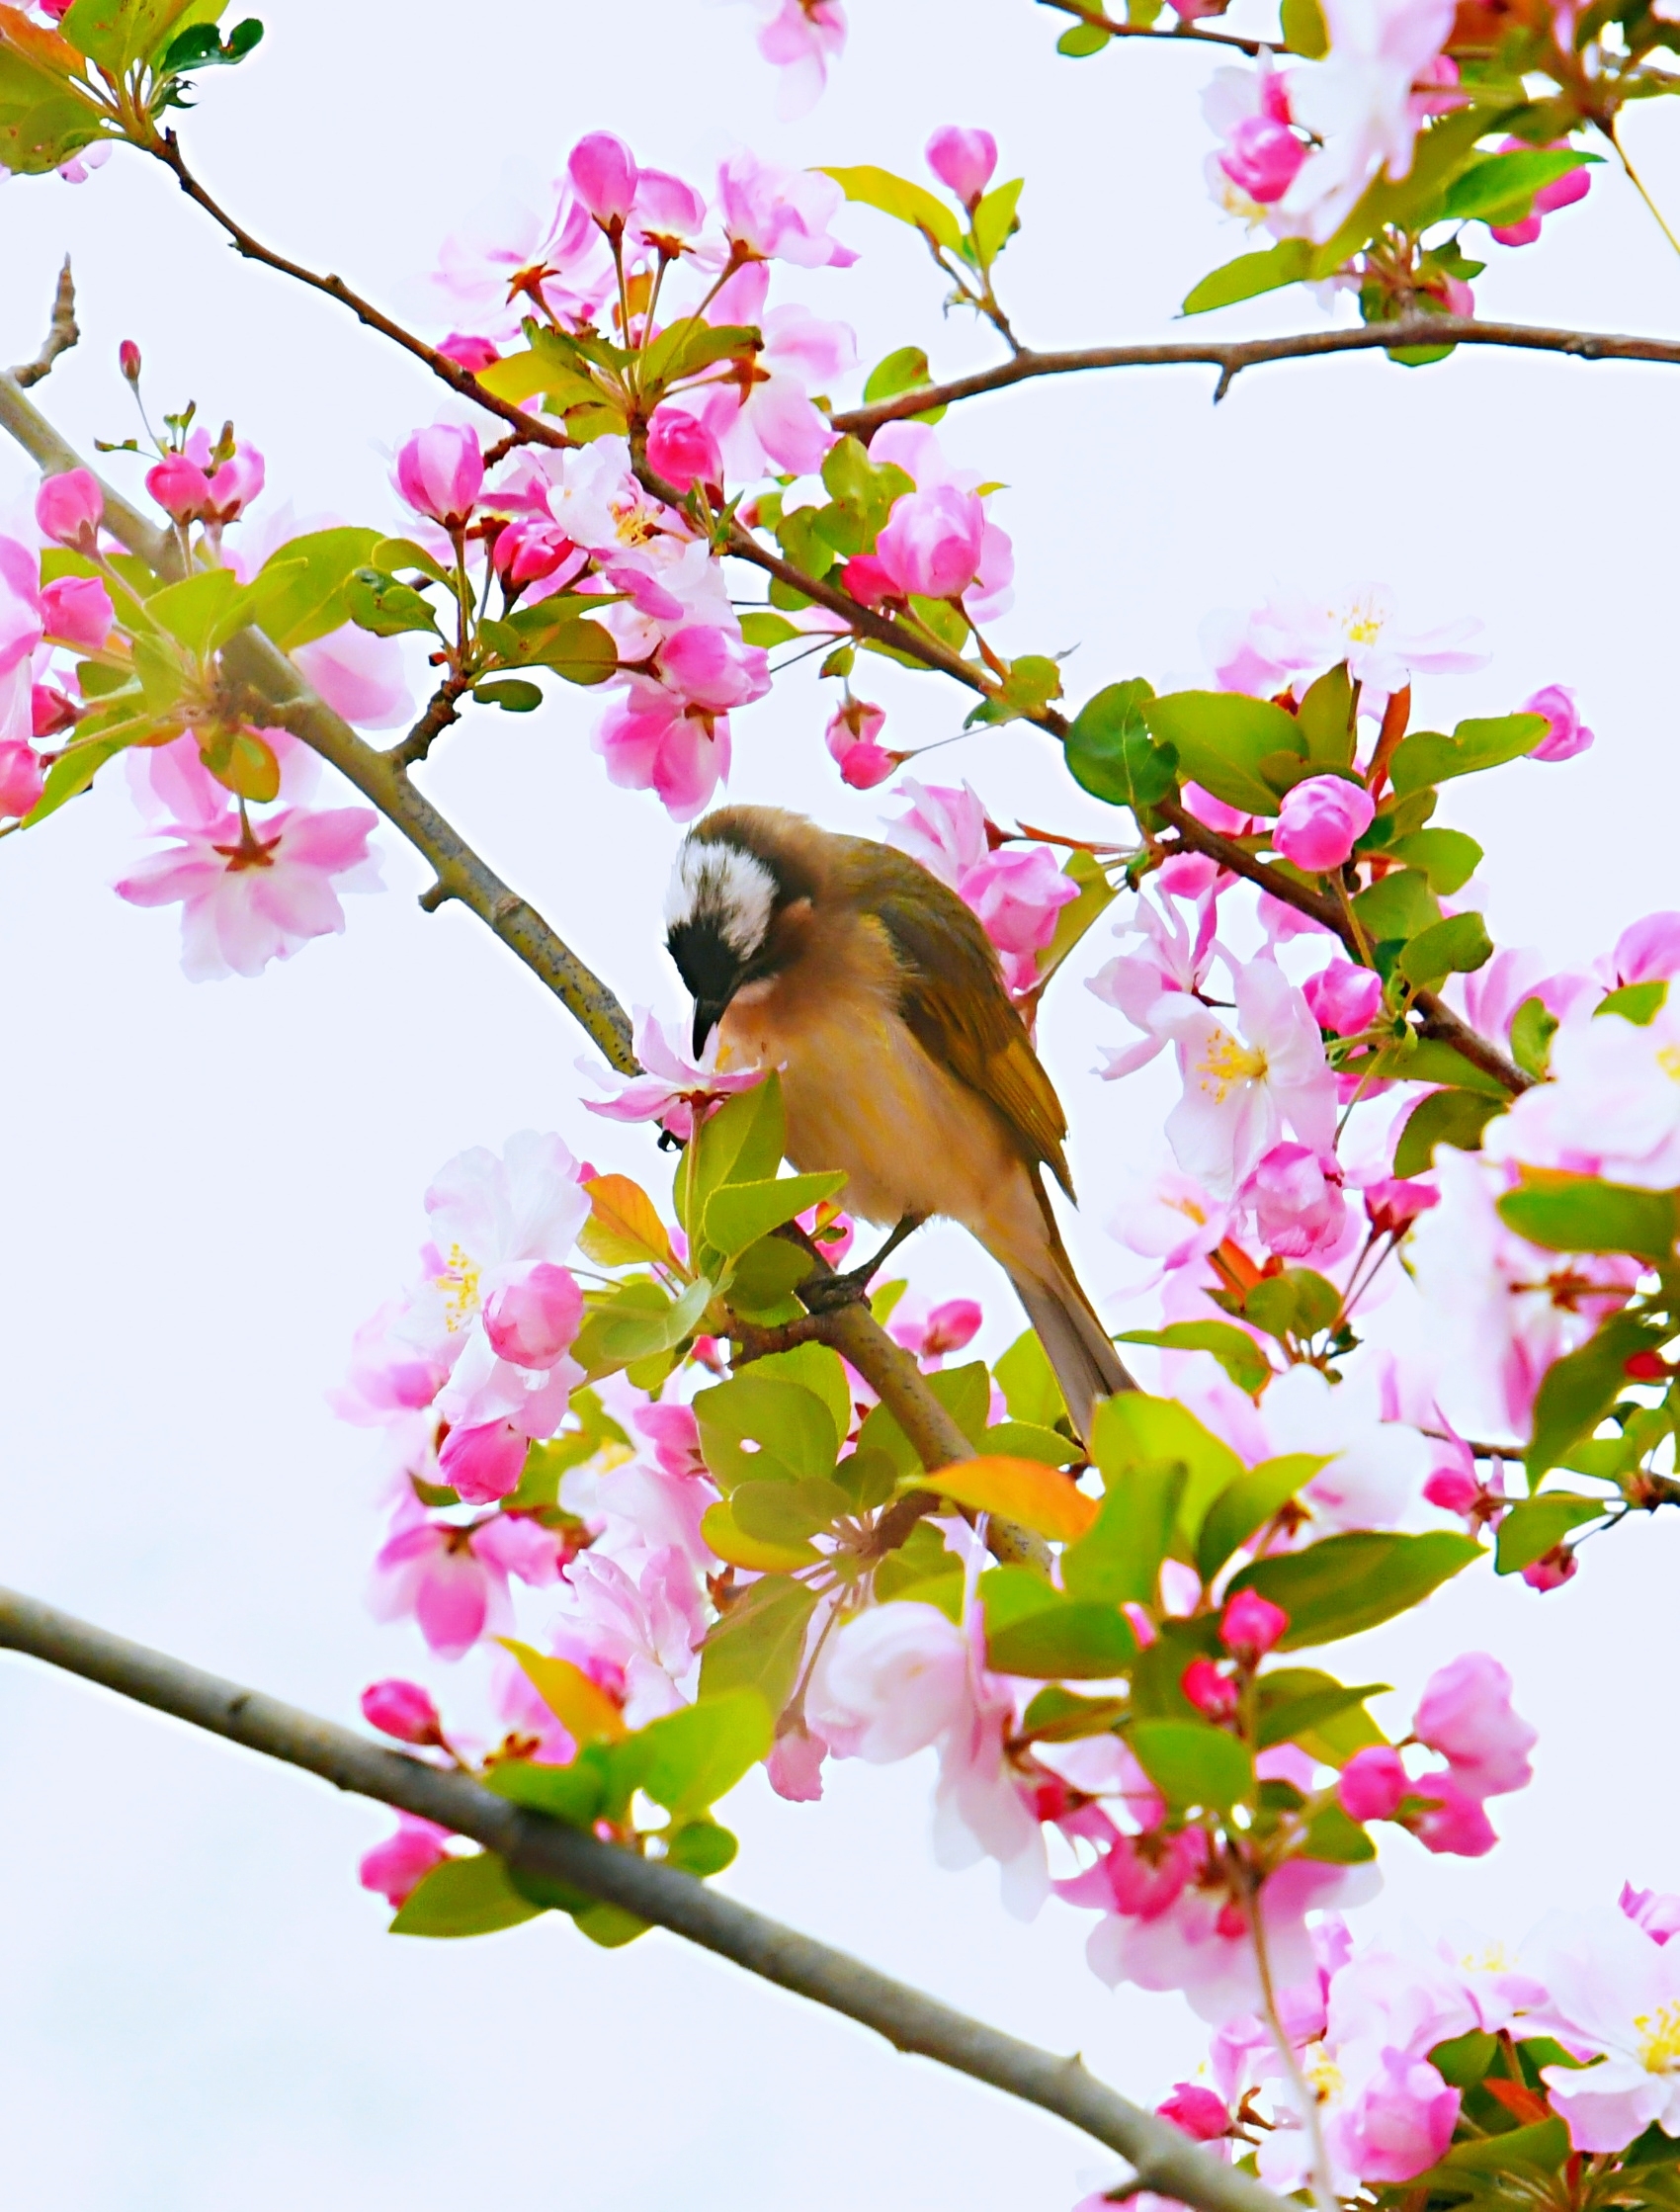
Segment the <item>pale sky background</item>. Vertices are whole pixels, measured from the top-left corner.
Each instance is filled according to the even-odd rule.
[[[0,1663],[0,2141],[11,2199],[53,2212],[439,2212],[458,2204],[849,2208],[1056,2212],[1116,2169],[1083,2140],[657,1935],[608,1956],[555,1920],[461,1946],[395,1941],[354,1874],[384,1814],[22,1661]],[[7,1245],[0,1368],[8,1413],[0,1579],[342,1720],[373,1676],[419,1667],[418,1636],[368,1620],[361,1587],[378,1530],[369,1440],[326,1410],[353,1329],[411,1266],[427,1179],[457,1149],[534,1125],[650,1180],[656,1155],[577,1107],[579,1033],[474,921],[417,912],[420,866],[385,832],[387,896],[353,900],[349,930],[252,983],[186,984],[173,913],[136,913],[107,888],[140,848],[115,776],[42,831],[0,847],[10,1042],[0,1105]],[[1583,760],[1458,788],[1444,816],[1483,835],[1496,933],[1579,960],[1674,893],[1673,371],[1481,355],[1417,374],[1368,359],[1252,372],[1214,412],[1211,373],[1143,373],[1022,388],[947,420],[948,449],[1010,487],[996,502],[1020,563],[1007,650],[1069,648],[1075,697],[1121,675],[1197,680],[1199,619],[1272,589],[1386,581],[1413,622],[1483,617],[1492,665],[1423,694],[1430,721],[1509,709],[1542,682],[1573,683],[1600,742]],[[1020,330],[1038,344],[1164,335],[1190,283],[1242,246],[1203,192],[1205,53],[1129,47],[1074,65],[1051,51],[1060,21],[1018,0],[855,0],[852,50],[813,120],[780,127],[747,10],[668,0],[616,8],[292,0],[244,69],[207,80],[186,138],[204,179],[275,245],[395,299],[513,154],[551,175],[583,129],[619,129],[644,160],[700,177],[736,141],[789,161],[877,161],[912,173],[936,124],[986,124],[1029,188],[1002,279]],[[440,405],[423,373],[327,304],[235,261],[163,174],[120,154],[86,187],[12,181],[0,195],[0,355],[34,353],[61,254],[74,252],[85,340],[39,395],[82,448],[130,428],[115,346],[137,339],[157,411],[193,395],[266,451],[273,499],[394,521],[387,455]],[[1507,1845],[1473,1866],[1386,1843],[1386,1892],[1362,1928],[1470,1919],[1514,1936],[1562,1895],[1680,1885],[1671,1716],[1658,1651],[1680,1541],[1669,1523],[1593,1546],[1574,1588],[1544,1601],[1481,1571],[1346,1660],[1413,1696],[1429,1668],[1467,1646],[1498,1649],[1543,1736],[1535,1787],[1496,1809]],[[1104,1991],[1082,1965],[1088,1917],[1053,1906],[1029,1929],[1001,1915],[993,1869],[951,1877],[931,1866],[928,1764],[839,1768],[822,1808],[788,1808],[751,1783],[725,1814],[744,1838],[730,1890],[1155,2098],[1204,2047],[1179,2000]],[[528,721],[485,715],[440,746],[425,786],[626,998],[677,1003],[656,920],[674,831],[650,797],[611,792],[585,742],[597,704],[570,692]],[[1674,329],[1680,264],[1608,167],[1586,202],[1481,281],[1483,312],[1610,328]],[[1165,1074],[1107,1089],[1086,1073],[1111,1024],[1069,978],[1050,999],[1043,1042],[1072,1113],[1083,1264],[1098,1291],[1122,1273],[1103,1229],[1129,1164],[1154,1161]],[[913,339],[944,372],[985,357],[907,233],[861,210],[842,225],[865,257],[853,274],[781,281],[778,293],[853,321],[866,364]],[[819,746],[825,703],[804,674],[737,721],[734,790],[872,831],[885,796],[845,794]],[[934,757],[936,778],[970,777],[1000,817],[1096,822],[1041,739],[1017,727]],[[949,690],[871,668],[899,743],[951,734],[961,716]],[[986,1262],[947,1234],[917,1270],[930,1289],[983,1288],[994,1349],[1020,1327]],[[1629,125],[1655,190],[1680,205],[1680,134],[1652,109]],[[1312,301],[1289,295],[1220,319],[1229,330],[1314,326]],[[0,453],[0,511],[33,480]]]

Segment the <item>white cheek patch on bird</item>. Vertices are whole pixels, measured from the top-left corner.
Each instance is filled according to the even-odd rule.
[[[679,852],[666,901],[665,916],[668,932],[710,923],[743,965],[758,952],[767,933],[778,891],[776,879],[761,860],[736,845],[689,839]]]

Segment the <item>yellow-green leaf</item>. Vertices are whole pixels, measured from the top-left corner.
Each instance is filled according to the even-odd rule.
[[[603,1689],[572,1662],[541,1653],[517,1639],[501,1638],[497,1640],[510,1653],[548,1709],[580,1745],[598,1743],[613,1744],[621,1741],[629,1734],[619,1708]]]
[[[667,1232],[650,1197],[631,1179],[617,1173],[594,1178],[584,1185],[591,1199],[591,1215],[578,1239],[581,1250],[599,1266],[611,1267],[652,1262],[669,1265],[673,1258]]]
[[[911,1487],[934,1489],[960,1503],[1027,1527],[1054,1541],[1073,1542],[1088,1532],[1098,1515],[1098,1501],[1081,1492],[1067,1475],[1039,1461],[1005,1456],[986,1456],[955,1463],[935,1473],[910,1478]]]

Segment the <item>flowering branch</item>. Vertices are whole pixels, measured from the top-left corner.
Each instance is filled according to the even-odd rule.
[[[990,368],[943,383],[925,384],[874,403],[834,414],[834,426],[867,442],[882,425],[1037,378],[1127,368],[1206,365],[1221,371],[1214,398],[1222,398],[1236,375],[1248,368],[1278,362],[1350,352],[1463,344],[1561,354],[1585,361],[1626,360],[1680,366],[1680,341],[1428,314],[1344,328],[1237,341],[1205,340],[1040,351],[1029,348]]]
[[[1228,32],[1210,31],[1191,21],[1178,21],[1171,30],[1162,30],[1153,25],[1116,20],[1099,7],[1082,4],[1082,0],[1037,0],[1039,4],[1073,17],[1077,22],[1115,37],[1200,43],[1234,47],[1255,58],[1262,52],[1281,52],[1289,50],[1275,42],[1242,37]]]
[[[516,1867],[613,1903],[776,1984],[875,2030],[903,2053],[921,2055],[1056,2115],[1129,2161],[1139,2185],[1211,2212],[1278,2212],[1278,2198],[1246,2175],[1218,2164],[1180,2130],[1130,2102],[1089,2075],[1078,2057],[1060,2058],[990,2027],[708,1888],[696,1878],[516,1806],[465,1776],[378,1746],[326,1721],[92,1626],[21,1594],[0,1588],[0,1643],[365,1797],[433,1821],[470,1838]]]

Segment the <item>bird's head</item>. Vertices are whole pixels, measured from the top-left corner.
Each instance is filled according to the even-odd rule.
[[[689,833],[678,853],[666,901],[667,947],[694,1001],[693,1049],[697,1059],[728,1006],[745,987],[773,979],[796,953],[798,932],[789,926],[796,916],[808,916],[816,884],[806,847],[811,834],[808,824],[771,809],[733,807],[708,816]]]

